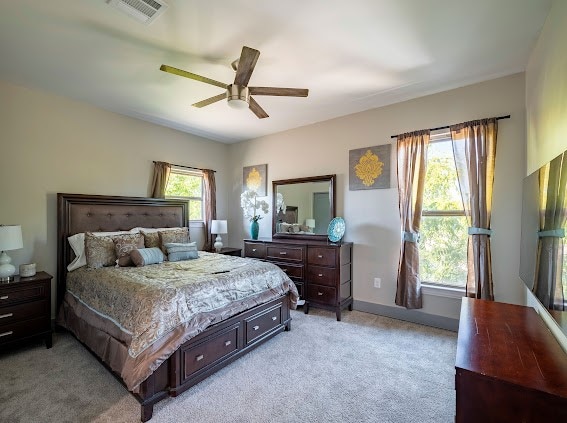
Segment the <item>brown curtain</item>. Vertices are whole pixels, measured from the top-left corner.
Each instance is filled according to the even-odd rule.
[[[203,169],[204,193],[204,210],[205,214],[204,218],[205,240],[203,250],[210,251],[213,245],[213,237],[210,231],[212,220],[216,220],[216,188],[214,171],[209,169]]]
[[[466,296],[475,298],[494,300],[493,289],[490,236],[492,232],[490,226],[498,124],[496,118],[491,118],[454,125],[450,127],[455,161],[463,205],[468,221],[469,229],[467,263],[467,273]]]
[[[403,236],[398,269],[397,289],[395,301],[397,305],[411,309],[422,308],[421,283],[419,272],[419,259],[418,242],[422,208],[427,159],[427,152],[430,136],[430,130],[424,130],[401,135],[397,139],[397,161],[399,205]]]
[[[563,263],[565,227],[567,219],[567,198],[566,194],[567,184],[567,158],[563,153],[541,168],[539,174],[539,194],[540,226],[537,255],[536,276],[534,283],[533,292],[547,308],[561,311],[565,310],[563,279]]]
[[[150,190],[150,197],[155,198],[165,198],[165,192],[167,184],[171,170],[171,164],[164,162],[154,162],[154,167],[152,180],[152,184]]]

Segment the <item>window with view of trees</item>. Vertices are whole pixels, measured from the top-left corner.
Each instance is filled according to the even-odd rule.
[[[460,287],[465,287],[467,276],[467,255],[468,225],[462,203],[452,149],[452,142],[450,138],[436,141],[431,141],[428,148],[427,168],[425,183],[419,245],[421,280],[425,282]]]
[[[176,168],[172,168],[170,174],[165,192],[166,198],[189,200],[189,215],[188,217],[190,221],[203,221],[203,176],[201,172],[191,171],[184,169]]]

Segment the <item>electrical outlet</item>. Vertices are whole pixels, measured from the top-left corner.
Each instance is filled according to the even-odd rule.
[[[381,278],[374,278],[374,287],[376,288],[380,288],[381,286]]]

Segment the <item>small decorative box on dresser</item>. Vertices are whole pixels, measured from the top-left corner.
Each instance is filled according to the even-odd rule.
[[[541,318],[533,308],[464,297],[462,301],[456,360],[456,423],[494,422],[503,423],[531,422],[567,422],[567,356]]]
[[[27,277],[15,276],[14,280],[7,282],[0,282],[0,349],[4,349],[11,343],[35,336],[45,336],[46,348],[51,348],[52,344],[51,317],[51,282],[52,276],[45,272],[38,272],[35,276]]]
[[[352,243],[348,242],[339,244],[318,241],[300,240],[295,241],[285,240],[245,240],[245,257],[256,258],[272,262],[284,270],[297,286],[301,298],[306,300],[304,310],[307,314],[310,306],[328,309],[336,312],[337,320],[341,321],[341,310],[346,307],[352,311]]]

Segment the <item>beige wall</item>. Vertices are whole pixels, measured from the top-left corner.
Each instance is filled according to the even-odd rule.
[[[36,90],[0,83],[0,128],[1,138],[0,169],[0,224],[22,224],[24,248],[10,253],[16,267],[21,263],[36,262],[38,268],[56,276],[56,192],[111,195],[147,196],[153,159],[179,164],[215,169],[218,192],[217,204],[219,218],[226,214],[228,150],[226,145],[120,115],[81,103]],[[192,232],[192,238],[203,239],[198,229]]]
[[[567,2],[563,0],[555,0],[553,4],[541,34],[531,55],[526,72],[527,147],[527,166],[526,175],[531,173],[547,162],[567,149],[567,56],[564,51],[567,40]],[[563,347],[567,352],[567,338],[547,312],[532,295],[530,291],[527,292],[529,304],[537,308],[544,319]]]
[[[511,114],[511,119],[500,121],[495,176],[493,214],[493,262],[496,300],[522,304],[525,300],[525,293],[518,277],[521,209],[521,185],[524,172],[525,115],[524,102],[524,75],[518,74],[344,117],[229,146],[233,185],[230,189],[230,204],[237,204],[241,186],[242,167],[262,163],[268,163],[268,183],[273,180],[337,173],[337,215],[345,217],[347,225],[345,240],[354,242],[354,300],[390,306],[394,305],[400,233],[397,190],[394,184],[391,189],[348,191],[348,150],[389,143],[393,134],[487,117]],[[458,319],[461,300],[428,296],[424,300],[423,312]],[[248,223],[242,217],[241,209],[230,208],[231,227],[241,229],[234,239],[248,237]],[[271,232],[271,221],[269,216],[261,221],[260,236],[269,236]],[[382,289],[373,288],[373,277],[382,277]]]

